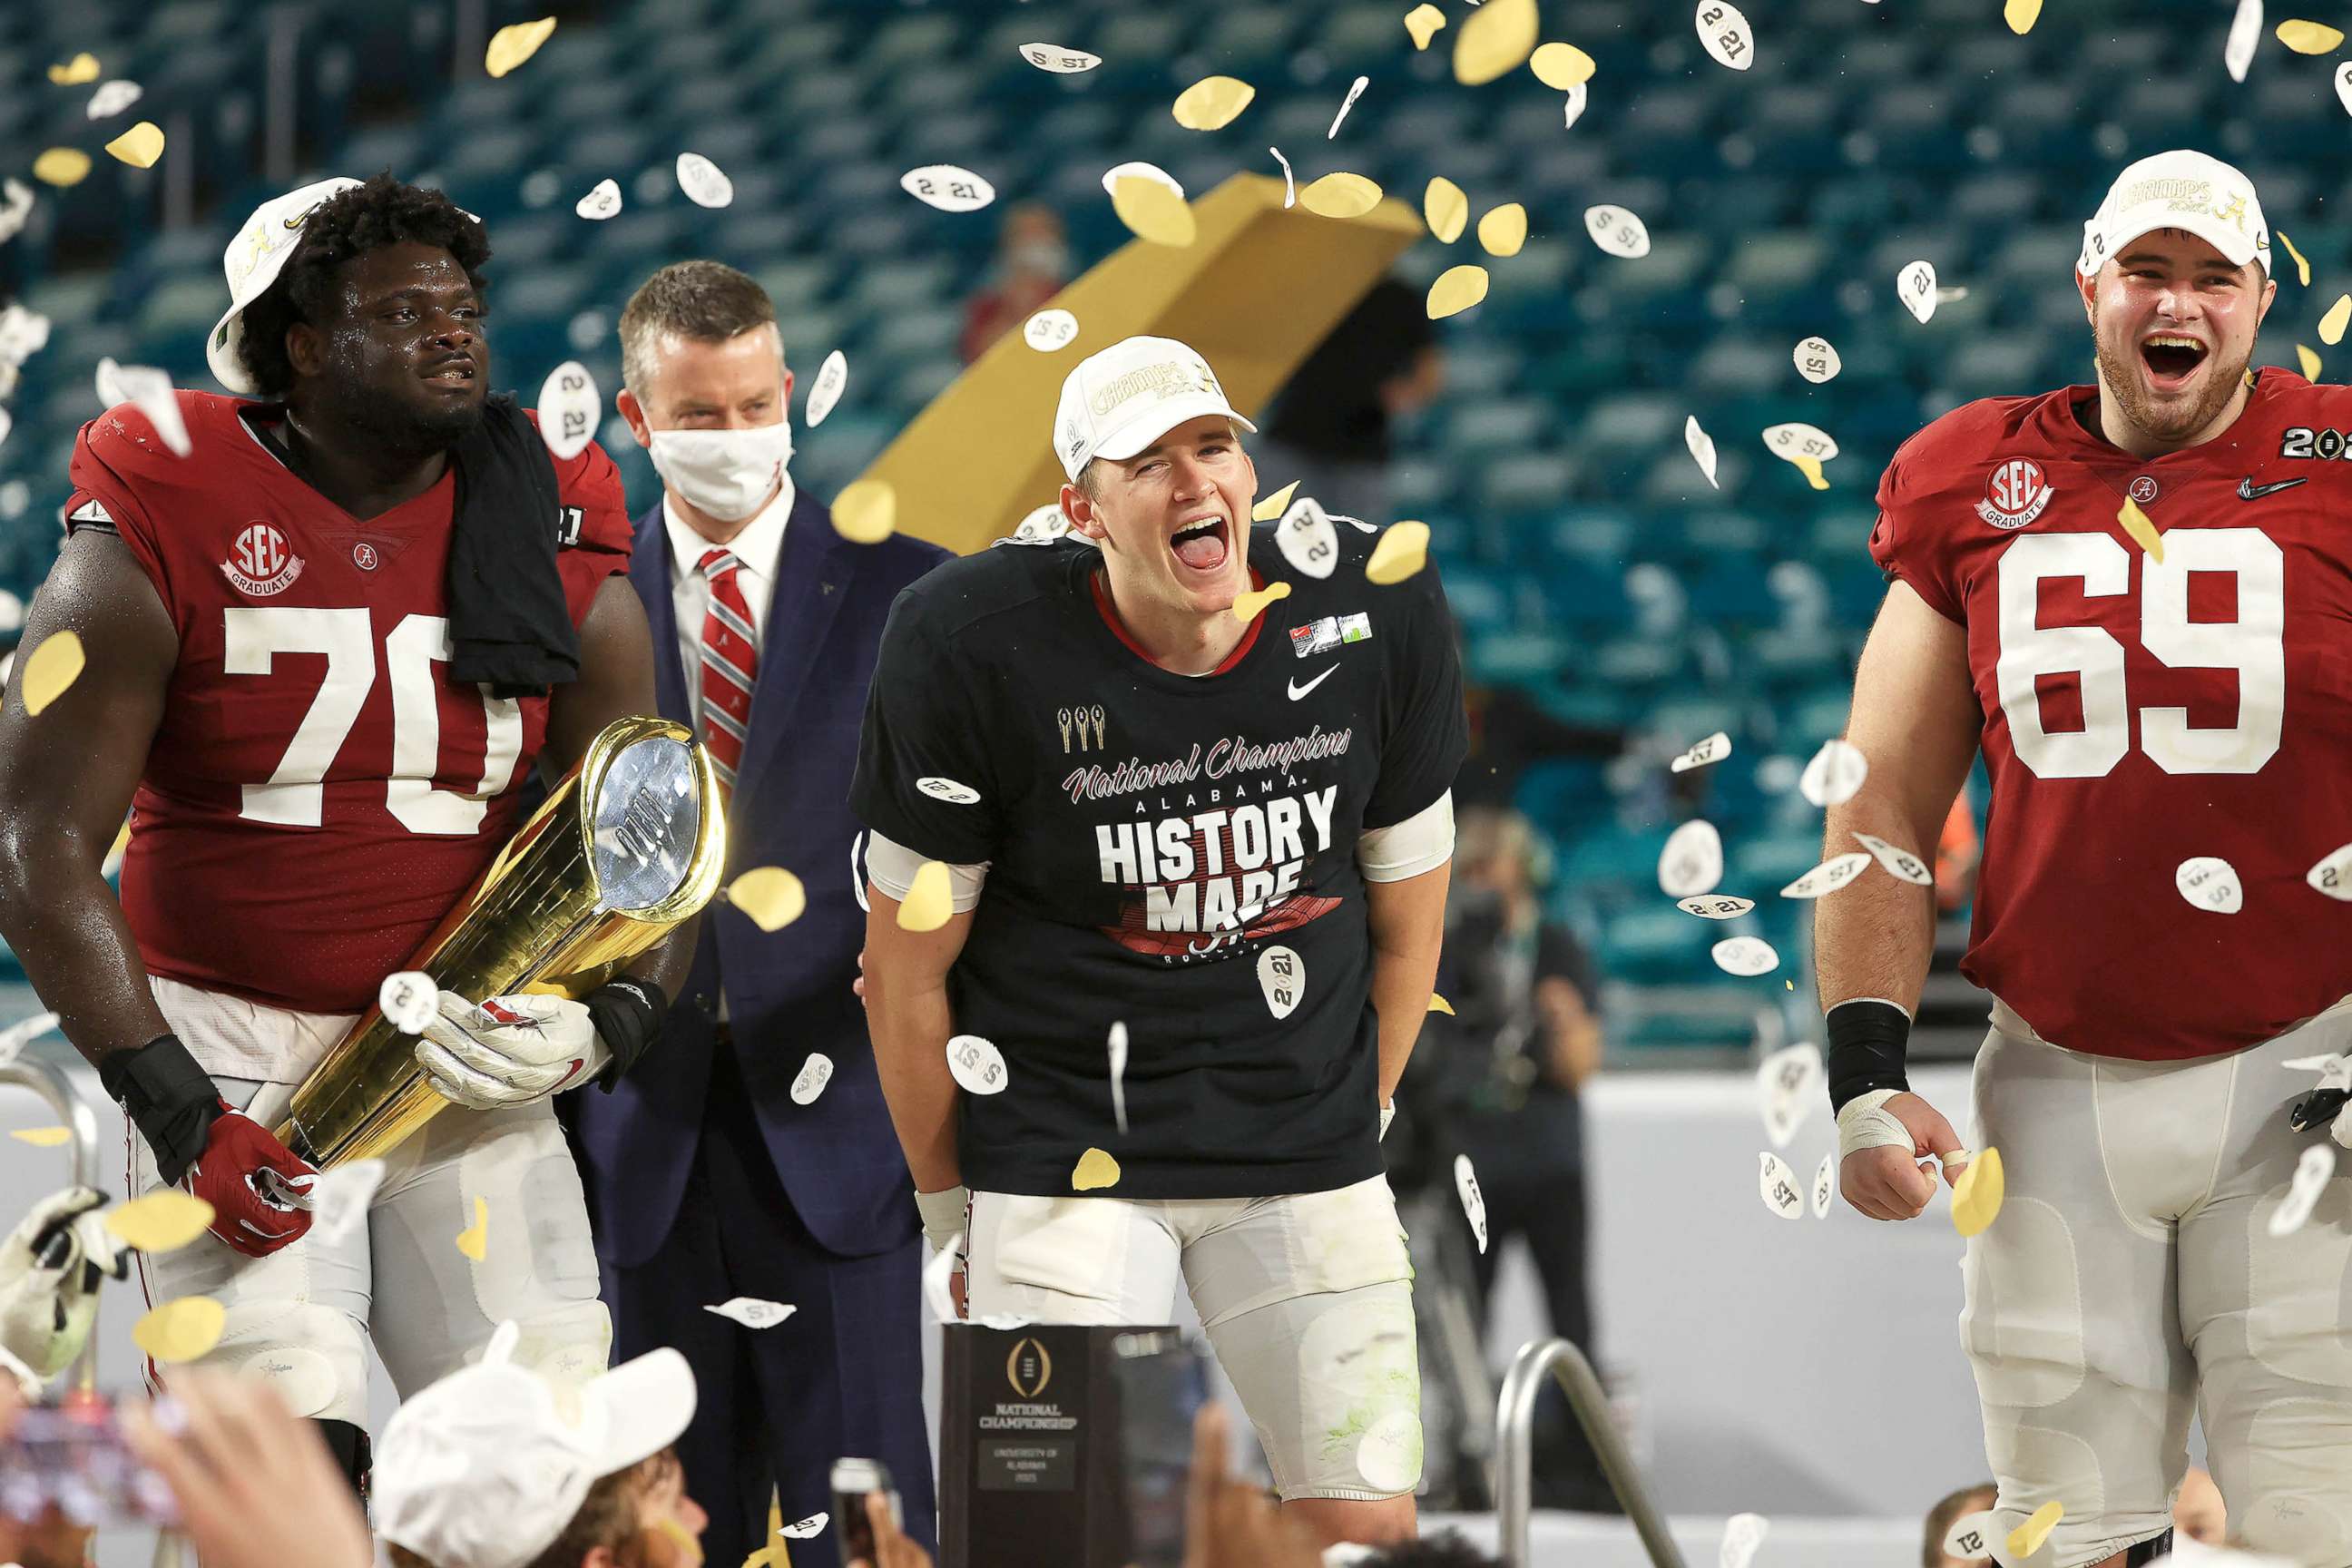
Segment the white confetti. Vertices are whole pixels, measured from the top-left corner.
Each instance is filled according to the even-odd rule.
[[[52,1012],[44,1012],[33,1016],[0,1030],[0,1068],[14,1063],[30,1042],[53,1029],[58,1022],[58,1015]]]
[[[601,181],[575,204],[574,211],[580,217],[593,221],[603,221],[619,214],[624,205],[618,183],[610,177]]]
[[[1822,462],[1831,461],[1840,454],[1834,438],[1818,427],[1802,422],[1788,422],[1768,427],[1760,434],[1769,449],[1784,460],[1792,461],[1802,456]]]
[[[565,462],[578,456],[593,441],[604,420],[600,392],[591,373],[577,361],[564,363],[549,374],[540,391],[537,404],[539,432],[551,457]]]
[[[1181,198],[1184,195],[1182,185],[1163,169],[1147,162],[1133,161],[1118,164],[1107,171],[1101,180],[1107,195],[1115,195],[1118,180],[1130,176],[1149,179],[1164,185]]]
[[[1128,1029],[1123,1021],[1114,1021],[1107,1041],[1111,1095],[1116,1126],[1124,1136],[1129,1130],[1124,1094],[1124,1077],[1129,1062],[1129,1040]]]
[[[1346,96],[1327,133],[1327,140],[1334,139],[1343,121],[1369,85],[1369,77],[1360,75],[1355,79]]]
[[[1075,339],[1079,328],[1078,321],[1072,312],[1062,309],[1049,309],[1034,313],[1024,323],[1023,332],[1024,341],[1031,349],[1043,353],[1052,353],[1066,347]]]
[[[31,187],[17,180],[11,178],[0,183],[0,195],[5,197],[0,201],[0,244],[5,244],[21,231],[28,218],[34,203],[34,196]],[[21,307],[11,306],[11,310],[21,310]]]
[[[961,1322],[954,1302],[950,1281],[963,1262],[963,1239],[960,1236],[955,1243],[944,1247],[931,1257],[926,1264],[922,1275],[923,1292],[936,1320],[942,1323]]]
[[[1374,1491],[1394,1495],[1410,1489],[1418,1477],[1422,1458],[1422,1436],[1420,1420],[1415,1411],[1394,1410],[1377,1418],[1366,1430],[1356,1452],[1358,1472]]]
[[[1907,310],[1923,324],[1928,321],[1935,312],[1937,302],[1936,268],[1928,262],[1922,259],[1911,262],[1899,271],[1896,286],[1899,299]]]
[[[1627,209],[1605,205],[1587,207],[1584,216],[1588,230],[1595,244],[1606,253],[1626,258],[1639,258],[1647,255],[1651,247],[1650,237],[1642,220]]]
[[[144,89],[135,81],[117,78],[103,83],[95,91],[85,108],[88,120],[95,121],[112,117],[122,112],[140,100]]]
[[[1874,836],[1856,831],[1853,836],[1893,875],[1918,886],[1932,887],[1935,876],[1928,865],[1916,855]]]
[[[1587,108],[1589,98],[1589,83],[1580,81],[1570,88],[1564,96],[1564,129],[1570,129],[1576,124]]]
[[[1752,912],[1755,908],[1754,900],[1729,895],[1709,894],[1678,900],[1677,907],[1692,914],[1709,920],[1728,920]]]
[[[364,1219],[386,1171],[382,1159],[366,1159],[335,1166],[318,1174],[308,1191],[312,1213],[311,1237],[315,1243],[333,1247],[348,1237]]]
[[[1833,857],[1811,869],[1781,889],[1781,897],[1793,900],[1816,900],[1853,883],[1873,862],[1873,855],[1863,851],[1853,851]]]
[[[861,911],[870,913],[870,902],[866,891],[867,879],[862,858],[866,835],[861,831],[854,836],[850,852],[850,880],[854,895]]]
[[[1815,335],[1801,340],[1795,347],[1792,357],[1799,374],[1810,383],[1822,384],[1833,379],[1842,368],[1842,360],[1834,347],[1824,338]]]
[[[1023,58],[1040,69],[1057,74],[1074,74],[1096,68],[1103,62],[1099,56],[1047,43],[1026,43],[1018,47]]]
[[[791,1087],[790,1097],[796,1105],[806,1106],[813,1103],[822,1095],[835,1071],[835,1065],[829,1057],[821,1052],[812,1052],[807,1058]]]
[[[924,775],[916,781],[918,789],[926,795],[950,804],[968,805],[979,803],[982,797],[977,791],[955,780],[937,775]]]
[[[1472,1162],[1466,1153],[1457,1153],[1454,1160],[1453,1169],[1457,1195],[1474,1235],[1479,1253],[1484,1255],[1488,1247],[1488,1229],[1486,1209]]]
[[[731,204],[733,194],[731,182],[713,161],[698,153],[688,153],[680,155],[676,162],[676,175],[681,190],[691,202],[707,208],[724,208]]]
[[[910,170],[900,178],[901,188],[925,204],[943,212],[961,214],[975,211],[989,205],[995,198],[995,189],[983,176],[954,164],[933,164]]]
[[[1711,486],[1719,489],[1717,476],[1717,456],[1714,439],[1702,428],[1695,415],[1687,416],[1685,430],[1686,447]]]
[[[1742,977],[1753,977],[1770,973],[1779,966],[1779,955],[1769,943],[1754,937],[1734,937],[1715,943],[1711,951],[1714,963],[1726,972]]]
[[[2333,79],[2336,90],[2340,102],[2348,113],[2352,113],[2352,60],[2337,68]]]
[[[154,367],[121,365],[110,357],[100,359],[95,378],[97,394],[102,405],[110,408],[125,402],[131,403],[147,417],[164,444],[176,457],[186,458],[193,450],[183,414],[167,373]]]
[[[1775,1149],[1785,1149],[1822,1096],[1824,1068],[1821,1048],[1810,1043],[1801,1043],[1772,1053],[1758,1068],[1756,1082],[1759,1110],[1769,1140]]]
[[[745,1327],[757,1330],[774,1327],[790,1318],[797,1310],[795,1306],[761,1299],[737,1297],[719,1305],[706,1305],[703,1310],[736,1321]]]
[[[2284,1068],[2298,1071],[2314,1071],[2322,1075],[2316,1087],[2321,1089],[2352,1089],[2352,1058],[2338,1054],[2326,1054],[2285,1061],[2281,1064]]]
[[[1711,824],[1696,818],[1675,829],[1662,850],[1658,873],[1661,889],[1670,898],[1681,899],[1711,892],[1719,882],[1723,872],[1723,851],[1719,833]]]
[[[1748,22],[1740,11],[1721,0],[1702,0],[1696,12],[1695,25],[1706,51],[1718,63],[1731,69],[1747,70],[1753,62],[1753,37]]]
[[[2224,57],[2225,68],[2233,82],[2243,83],[2262,35],[2264,17],[2263,0],[2240,0],[2225,45]]]
[[[2310,868],[2306,875],[2306,883],[2315,889],[2338,900],[2352,901],[2352,843],[2348,843],[2332,851]]]
[[[1964,1515],[1954,1522],[1944,1538],[1943,1552],[1945,1556],[1967,1561],[1990,1557],[1992,1552],[1992,1543],[1997,1538],[1994,1510],[1983,1510]]]
[[[824,1530],[829,1516],[824,1512],[819,1512],[780,1529],[778,1533],[786,1539],[798,1540],[811,1539]]]
[[[2197,857],[2183,860],[2176,869],[2176,886],[2182,898],[2196,907],[2225,914],[2240,912],[2243,905],[2243,890],[2239,876],[2227,860],[2215,857]]]
[[[1825,1218],[1830,1211],[1834,1187],[1836,1154],[1833,1151],[1823,1155],[1817,1169],[1811,1201],[1812,1213],[1816,1218]]]
[[[2270,1216],[2266,1226],[2272,1237],[2284,1237],[2302,1228],[2336,1170],[2336,1157],[2334,1146],[2322,1141],[2306,1147],[2300,1156],[2287,1194]]]
[[[803,415],[804,423],[811,430],[822,424],[834,409],[845,387],[848,372],[845,354],[837,348],[829,353],[824,361],[804,403]]]
[[[953,1079],[968,1092],[978,1095],[992,1095],[1002,1092],[1006,1086],[1006,1067],[1000,1050],[991,1042],[978,1036],[958,1035],[948,1042],[947,1054]]]
[[[1719,1550],[1719,1568],[1748,1568],[1769,1532],[1769,1521],[1762,1516],[1748,1511],[1728,1518]]]
[[[1733,749],[1731,741],[1726,732],[1719,730],[1676,756],[1670,762],[1670,773],[1679,773],[1718,762],[1729,756]]]
[[[1801,796],[1812,805],[1824,808],[1843,804],[1858,793],[1868,774],[1868,761],[1860,750],[1842,739],[1827,741],[1801,772],[1798,786]]]
[[[422,972],[397,972],[386,977],[379,986],[378,1007],[383,1016],[402,1033],[420,1036],[426,1026],[437,1016],[439,991],[433,977]]]
[[[1336,528],[1330,518],[1313,498],[1298,497],[1286,510],[1275,531],[1277,546],[1292,568],[1306,576],[1320,579],[1331,577],[1339,555]]]
[[[1303,1000],[1304,969],[1300,956],[1290,947],[1276,945],[1263,949],[1256,962],[1256,974],[1266,1003],[1273,1016],[1278,1020],[1288,1017]]]
[[[1805,1209],[1805,1196],[1797,1187],[1794,1173],[1780,1156],[1768,1151],[1760,1153],[1759,1188],[1760,1196],[1768,1208],[1782,1219],[1794,1220],[1801,1217]]]
[[[1268,151],[1282,168],[1286,186],[1284,206],[1286,211],[1296,205],[1296,182],[1292,165],[1278,148],[1269,146]]]

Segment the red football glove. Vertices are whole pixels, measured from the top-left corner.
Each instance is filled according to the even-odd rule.
[[[223,1102],[221,1114],[210,1126],[203,1152],[188,1168],[183,1184],[188,1192],[214,1206],[210,1233],[238,1252],[256,1258],[268,1256],[306,1234],[313,1216],[303,1202],[320,1173],[289,1151],[267,1128]],[[293,1195],[291,1203],[277,1193]]]

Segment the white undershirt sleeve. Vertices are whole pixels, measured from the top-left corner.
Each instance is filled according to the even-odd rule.
[[[1361,874],[1368,882],[1399,881],[1419,876],[1445,863],[1453,854],[1456,833],[1450,788],[1431,805],[1412,816],[1386,827],[1366,831],[1357,840],[1356,856]]]
[[[868,833],[866,863],[867,876],[876,888],[902,903],[908,895],[914,878],[927,858],[877,832]],[[949,864],[953,912],[969,912],[979,903],[989,862],[967,865]]]

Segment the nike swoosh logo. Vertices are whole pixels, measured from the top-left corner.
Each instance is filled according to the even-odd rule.
[[[2278,491],[2305,483],[2307,476],[2275,482],[2256,487],[2250,477],[2242,478],[2237,492],[2242,500],[2251,501]]]
[[[1339,667],[1335,664],[1303,685],[1293,679],[1287,685],[1288,697],[1295,701],[1307,695],[1336,671]]]

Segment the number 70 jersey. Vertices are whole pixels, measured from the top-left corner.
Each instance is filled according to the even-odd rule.
[[[1941,417],[1899,448],[1882,480],[1871,552],[1885,571],[1964,629],[1992,791],[1965,971],[2057,1046],[2142,1060],[2189,1058],[2268,1040],[2352,992],[2352,875],[2316,868],[2352,837],[2352,392],[2263,369],[2240,416],[2217,440],[2143,461],[2092,434],[2097,388],[1977,402]],[[2161,563],[2117,520],[2129,500],[2161,535]]]
[[[447,679],[451,638],[446,587],[453,515],[454,478],[371,520],[353,518],[293,474],[253,427],[280,412],[211,394],[178,393],[194,453],[174,458],[136,408],[119,405],[83,428],[74,448],[67,526],[115,531],[154,586],[179,635],[179,658],[135,800],[121,900],[150,973],[300,1012],[362,1011],[488,865],[518,824],[522,787],[543,743],[548,699],[504,699]],[[576,627],[604,578],[626,569],[631,540],[617,471],[595,445],[556,467],[559,514],[512,521],[554,531],[567,606]]]

